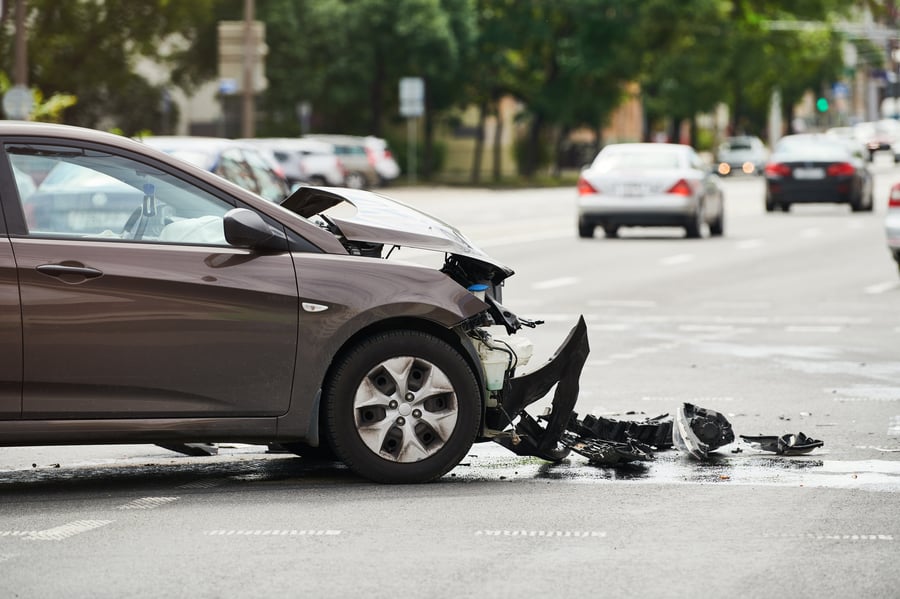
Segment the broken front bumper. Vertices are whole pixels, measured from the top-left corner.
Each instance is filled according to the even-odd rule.
[[[581,317],[564,342],[549,361],[539,369],[525,375],[511,378],[506,382],[498,408],[488,415],[496,421],[487,423],[489,427],[501,430],[510,425],[512,430],[506,430],[492,439],[520,456],[535,456],[555,462],[566,457],[570,450],[562,444],[562,436],[568,424],[578,398],[580,376],[590,350],[585,319]],[[546,395],[556,385],[549,415],[536,419],[526,412],[526,408]]]

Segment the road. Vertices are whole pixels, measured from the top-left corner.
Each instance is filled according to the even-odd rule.
[[[684,401],[723,412],[741,435],[804,433],[824,441],[825,446],[802,458],[768,455],[740,442],[722,449],[715,460],[701,464],[673,451],[659,453],[653,463],[618,469],[593,467],[577,455],[557,465],[516,457],[495,444],[477,445],[462,464],[436,484],[407,487],[378,486],[357,478],[338,465],[309,463],[252,446],[226,445],[215,458],[188,458],[152,446],[9,448],[0,453],[0,596],[134,597],[409,596],[602,596],[709,597],[729,594],[894,597],[900,594],[898,507],[900,503],[900,276],[885,247],[882,227],[889,185],[900,180],[900,169],[880,159],[875,164],[876,208],[873,214],[853,214],[844,206],[795,206],[790,213],[764,213],[762,180],[755,178],[726,179],[726,236],[687,240],[679,229],[623,229],[620,239],[577,239],[573,189],[484,190],[398,189],[385,192],[453,223],[484,249],[516,269],[504,292],[504,303],[520,315],[547,321],[529,334],[536,345],[532,367],[546,359],[581,314],[588,323],[592,351],[584,370],[577,412],[635,419],[672,412]],[[433,259],[422,252],[401,249],[398,257],[424,263]]]

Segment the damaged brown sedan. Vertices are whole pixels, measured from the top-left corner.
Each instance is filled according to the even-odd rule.
[[[499,439],[521,453],[559,460],[568,451],[560,441],[578,395],[578,380],[589,349],[584,321],[577,323],[552,359],[529,374],[518,373],[531,349],[519,330],[539,323],[518,317],[501,303],[503,282],[514,272],[477,249],[456,229],[407,206],[364,191],[304,187],[278,206],[211,174],[131,140],[90,130],[61,126],[9,122],[0,124],[0,377],[0,445],[222,442],[279,443],[304,456],[328,450],[364,477],[383,482],[425,482],[440,477],[463,459],[473,442]],[[392,250],[402,246],[440,252],[444,261],[435,268],[398,261]],[[552,412],[540,421],[527,415],[525,408],[555,388]]]

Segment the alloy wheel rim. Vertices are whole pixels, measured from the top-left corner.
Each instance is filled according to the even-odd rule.
[[[408,356],[389,358],[375,366],[362,379],[354,396],[353,407],[356,429],[361,439],[370,451],[389,461],[404,463],[412,463],[428,458],[444,447],[455,429],[458,418],[458,403],[456,393],[447,375],[430,361]]]

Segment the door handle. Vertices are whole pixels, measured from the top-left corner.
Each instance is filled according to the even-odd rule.
[[[60,264],[46,264],[37,266],[36,269],[40,273],[56,277],[70,277],[95,278],[103,275],[102,271],[91,267],[66,265]]]

